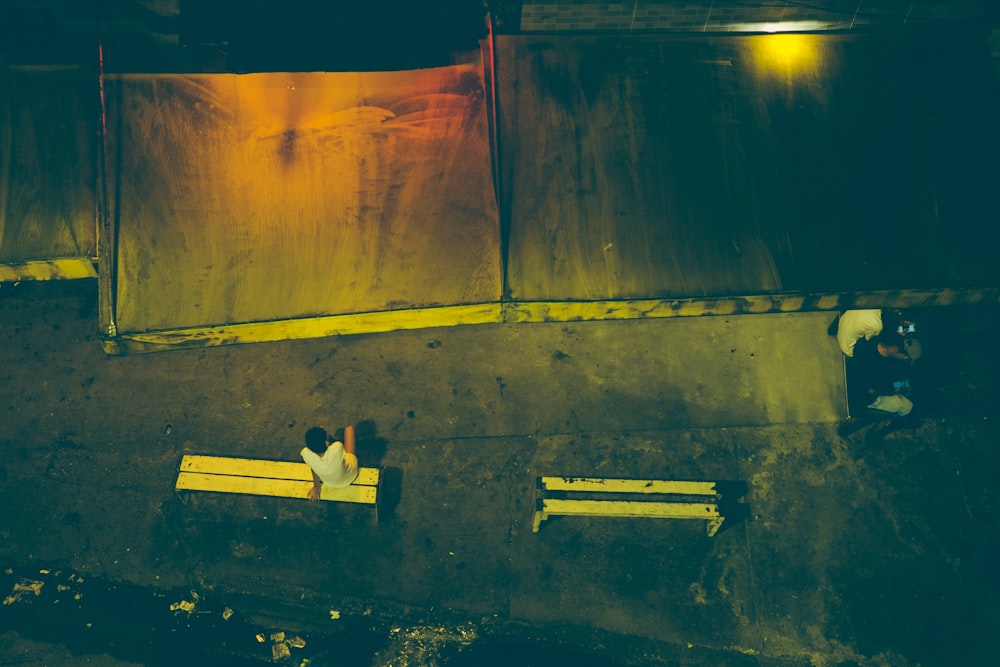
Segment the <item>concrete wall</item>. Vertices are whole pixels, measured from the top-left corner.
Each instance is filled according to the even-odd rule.
[[[97,251],[95,212],[97,150],[95,145],[99,112],[99,102],[96,78],[92,72],[76,67],[56,67],[38,68],[8,67],[0,60],[0,265],[42,260],[93,257]]]

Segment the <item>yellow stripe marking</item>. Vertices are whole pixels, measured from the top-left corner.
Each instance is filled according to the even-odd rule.
[[[312,485],[311,481],[289,480],[189,472],[180,472],[175,488],[179,490],[189,490],[297,498],[305,499]],[[377,487],[352,485],[347,487],[335,488],[324,485],[321,489],[321,500],[369,504],[375,504],[377,499]]]
[[[634,493],[657,494],[702,495],[714,496],[717,492],[715,482],[697,481],[676,481],[625,479],[609,479],[562,477],[542,477],[541,482],[544,489],[550,491],[587,492]]]
[[[646,517],[652,518],[712,519],[720,516],[716,504],[702,504],[638,501],[611,501],[543,499],[541,511],[546,514],[581,516]]]
[[[184,455],[179,469],[183,472],[194,472],[221,475],[307,481],[311,482],[313,479],[310,467],[303,462],[297,462],[195,455]],[[353,485],[363,485],[374,486],[379,484],[379,469],[362,467]]]
[[[94,278],[98,277],[93,260],[86,258],[65,258],[61,259],[34,261],[6,264],[0,264],[0,282],[14,282],[22,280],[50,280]]]

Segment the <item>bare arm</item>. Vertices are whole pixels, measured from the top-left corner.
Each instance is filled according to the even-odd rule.
[[[321,496],[322,479],[312,470],[313,486],[309,490],[307,495],[310,500],[319,500]]]
[[[353,426],[346,426],[344,430],[344,440],[343,444],[345,452],[357,455],[356,454],[355,444],[355,431]]]

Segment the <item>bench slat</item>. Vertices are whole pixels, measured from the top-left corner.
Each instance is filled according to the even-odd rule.
[[[611,479],[564,477],[540,477],[542,488],[549,491],[629,493],[696,495],[713,496],[717,494],[715,481],[679,481],[628,479]]]
[[[272,479],[306,481],[312,482],[311,468],[305,462],[297,462],[196,455],[184,455],[179,468],[182,473],[203,473]],[[379,482],[379,469],[361,467],[357,478],[351,485],[377,486]]]
[[[704,520],[720,517],[717,506],[713,504],[633,501],[568,500],[564,499],[543,499],[541,511],[545,514],[560,515],[587,516],[639,517],[660,518],[697,519]]]
[[[297,498],[305,499],[312,484],[311,475],[309,481],[282,479],[275,479],[195,472],[180,472],[175,487],[179,490],[190,490]],[[377,501],[377,487],[353,484],[347,487],[335,488],[324,484],[321,488],[321,500],[375,505]]]

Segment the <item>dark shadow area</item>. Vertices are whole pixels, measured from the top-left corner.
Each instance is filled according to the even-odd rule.
[[[923,357],[914,366],[912,383],[913,401],[921,417],[934,418],[957,414],[977,414],[995,405],[1000,391],[1000,383],[994,372],[1000,353],[997,341],[1000,337],[1000,307],[996,304],[978,304],[940,309],[926,309],[920,315],[920,337],[923,348]]]
[[[368,467],[380,467],[387,451],[387,441],[378,435],[376,425],[373,420],[361,420],[355,424],[355,434],[358,460],[361,466]]]
[[[396,515],[396,509],[400,502],[404,474],[401,468],[389,467],[382,470],[382,482],[379,490],[378,513],[379,523],[393,522]]]
[[[403,471],[398,468],[383,468],[382,464],[387,452],[387,440],[378,435],[377,426],[374,420],[366,419],[355,423],[355,432],[357,453],[360,466],[377,468],[381,469],[381,480],[378,493],[377,511],[379,523],[392,522],[395,518],[395,513],[401,498]],[[341,428],[337,434],[343,433]]]
[[[227,12],[204,12],[185,23],[192,28],[184,35],[190,42],[213,43],[225,42],[228,70],[234,72],[345,71],[402,70],[450,65],[453,52],[478,49],[478,40],[487,37],[484,5],[460,0],[439,0],[433,3],[370,2],[362,3],[317,3],[306,0],[292,0],[277,7],[248,7],[243,3]]]
[[[162,591],[80,575],[70,570],[54,565],[40,570],[2,572],[0,578],[4,589],[16,593],[0,609],[0,626],[31,640],[47,641],[57,636],[72,654],[78,656],[108,654],[118,659],[154,667],[184,664],[193,666],[234,667],[275,664],[274,645],[286,644],[292,658],[307,659],[335,646],[340,665],[367,667],[371,664],[371,656],[385,644],[383,629],[373,627],[368,619],[342,619],[341,631],[322,637],[289,633],[285,639],[275,641],[275,629],[258,627],[215,596],[206,597],[187,589]],[[305,645],[297,648],[297,638]]]
[[[497,37],[502,212],[509,223],[508,288],[512,300],[581,299],[856,291],[981,287],[995,283],[989,222],[996,219],[996,151],[1000,138],[996,120],[1000,104],[994,69],[981,35],[950,34],[890,37],[872,34],[718,36],[702,37],[539,34]],[[872,234],[888,221],[906,221],[903,234]],[[795,42],[795,58],[784,48]]]
[[[521,644],[505,642],[486,642],[475,644],[451,658],[448,662],[449,667],[531,667],[537,665],[571,665],[575,667],[623,667],[627,662],[614,660],[605,655],[597,655],[581,652],[539,648]]]
[[[739,480],[716,481],[716,490],[720,497],[717,503],[719,512],[725,520],[717,532],[716,536],[731,529],[747,520],[750,516],[750,504],[744,501],[749,492],[748,485],[745,481]]]

